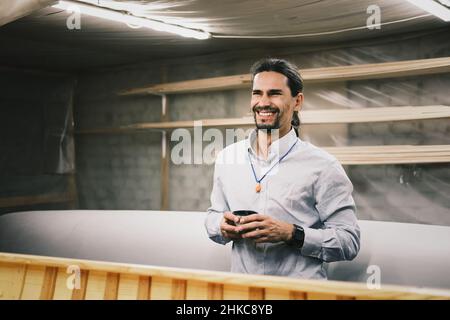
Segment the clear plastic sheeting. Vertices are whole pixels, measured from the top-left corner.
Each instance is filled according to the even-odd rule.
[[[0,212],[10,211],[17,207],[40,205],[39,208],[50,208],[45,206],[46,202],[64,202],[57,196],[67,194],[69,176],[74,174],[74,153],[72,113],[72,105],[74,85],[74,79],[70,76],[6,69],[0,69],[0,86],[1,90],[0,101]]]
[[[355,187],[354,196],[358,210],[357,214],[359,219],[370,220],[404,222],[424,224],[443,225],[450,226],[450,173],[450,164],[414,164],[412,165],[389,165],[367,166],[347,166],[346,170]]]
[[[366,23],[374,5],[386,15],[381,22],[386,30],[392,31],[405,26],[413,27],[419,20],[422,24],[432,25],[435,20],[433,16],[411,4],[402,0],[376,1],[362,0],[358,1],[340,0],[338,7],[333,0],[311,1],[248,0],[240,2],[234,1],[204,0],[175,1],[171,0],[154,1],[144,0],[130,0],[126,1],[108,0],[79,0],[83,2],[102,7],[130,13],[137,16],[195,29],[211,32],[213,37],[222,38],[234,38],[247,37],[257,39],[272,39],[279,40],[284,38],[293,39],[316,38],[321,36],[328,40],[344,35],[345,38],[351,31],[355,34],[362,35],[368,30]],[[444,25],[436,22],[435,26]]]
[[[246,54],[280,55],[280,49],[295,47],[297,51],[323,51],[322,46],[351,45],[351,41],[388,38],[391,42],[393,37],[409,32],[415,35],[448,26],[442,20],[404,0],[338,0],[304,1],[257,0],[235,1],[211,0],[116,0],[83,0],[93,5],[110,8],[167,23],[210,32],[213,38],[203,41],[174,34],[108,20],[82,14],[80,29],[68,29],[65,22],[72,21],[72,13],[50,6],[4,26],[0,30],[2,45],[0,59],[11,65],[22,66],[51,70],[67,70],[91,72],[92,68],[109,67],[120,65],[157,62],[169,58],[184,60],[188,57],[203,57],[220,54],[229,60],[234,54],[234,64]],[[368,13],[368,9],[378,7],[381,13],[381,29],[368,29],[367,24],[374,12]],[[359,62],[351,58],[359,47],[355,47],[347,56],[340,55],[341,60],[330,59],[339,65]],[[322,59],[316,54],[313,62],[318,66],[328,63],[327,59]],[[383,60],[383,51],[376,58]],[[388,54],[395,61],[395,54]],[[357,59],[365,60],[360,54]]]
[[[0,169],[0,174],[4,175],[27,174],[64,174],[74,172],[74,163],[72,127],[72,104],[74,84],[73,78],[67,76],[38,74],[26,72],[7,70],[1,70],[0,79],[0,85],[2,92],[0,99],[1,108],[0,127],[1,146]]]
[[[339,147],[344,146],[361,146],[392,145],[446,145],[450,144],[450,131],[448,123],[445,119],[433,119],[429,120],[420,120],[372,123],[363,123],[347,125],[340,124],[330,125],[304,125],[300,133],[302,138],[315,144],[321,146]]]

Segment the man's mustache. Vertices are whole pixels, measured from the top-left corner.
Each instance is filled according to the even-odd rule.
[[[279,108],[268,106],[264,106],[262,107],[258,106],[254,106],[252,109],[253,113],[264,111],[269,112],[281,113],[280,112]]]

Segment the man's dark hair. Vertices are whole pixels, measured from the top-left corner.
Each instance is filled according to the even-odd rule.
[[[297,67],[292,63],[288,61],[283,59],[271,58],[264,58],[254,63],[250,70],[252,77],[252,83],[256,74],[267,71],[271,71],[279,73],[284,75],[288,80],[288,85],[290,89],[292,98],[294,97],[299,93],[303,92],[303,81]],[[297,111],[294,111],[292,119],[291,124],[294,128],[298,137],[298,130],[300,126],[300,121],[299,116]]]

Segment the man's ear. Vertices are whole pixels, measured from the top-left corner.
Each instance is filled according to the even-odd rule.
[[[294,97],[295,101],[294,111],[295,111],[299,112],[301,109],[303,104],[304,98],[304,97],[303,93],[298,93],[296,97]]]

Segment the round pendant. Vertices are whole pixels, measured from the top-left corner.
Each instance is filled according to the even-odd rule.
[[[261,187],[260,183],[258,183],[256,184],[256,188],[255,188],[257,193],[259,193],[261,191]]]

